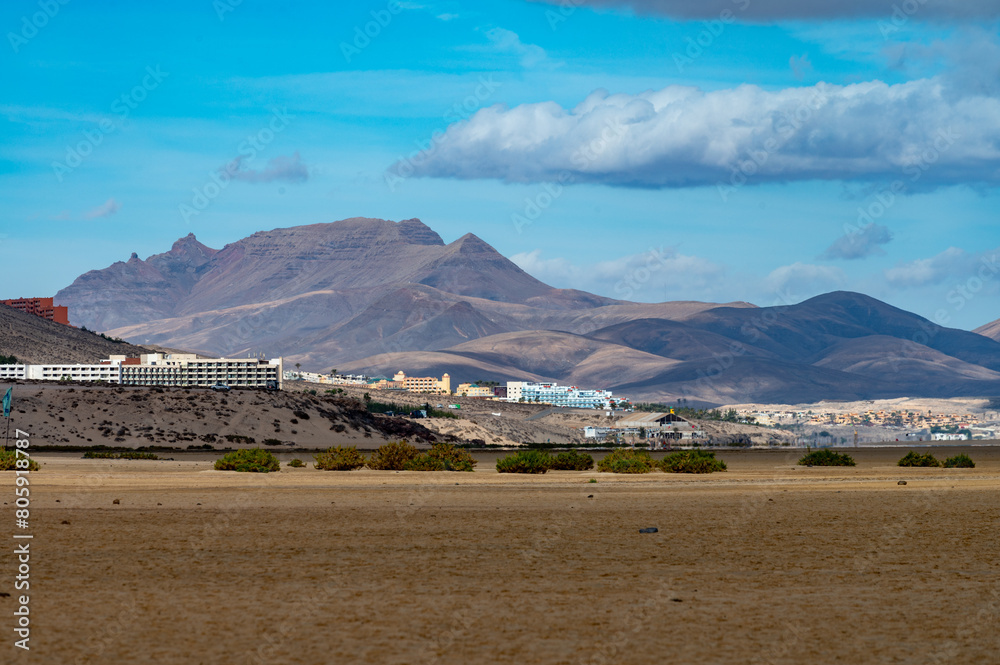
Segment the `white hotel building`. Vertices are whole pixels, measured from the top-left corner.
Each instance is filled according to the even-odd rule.
[[[233,359],[198,358],[195,354],[155,354],[142,354],[138,359],[114,355],[98,364],[0,365],[0,380],[37,380],[83,382],[101,381],[131,386],[209,387],[216,384],[225,384],[231,387],[266,387],[269,381],[274,381],[280,390],[283,381],[282,358],[266,360],[257,358]]]
[[[522,382],[507,382],[507,402],[525,402],[549,404],[554,406],[574,408],[601,409],[608,409],[612,400],[612,392],[603,390],[587,390],[578,388],[574,386],[562,386],[552,383]]]

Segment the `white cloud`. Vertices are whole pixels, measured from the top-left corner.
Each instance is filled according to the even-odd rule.
[[[828,259],[844,259],[848,260],[865,258],[874,255],[884,255],[885,253],[881,246],[889,243],[893,238],[891,231],[885,226],[873,222],[868,225],[859,229],[855,229],[839,238],[827,248],[821,258]]]
[[[547,61],[547,55],[544,49],[539,46],[522,42],[518,34],[512,31],[500,27],[487,30],[486,35],[496,52],[511,54],[518,57],[521,65],[526,68],[533,68]]]
[[[764,281],[764,286],[774,292],[787,292],[796,294],[796,298],[802,298],[839,289],[847,282],[847,277],[841,269],[834,267],[813,265],[797,262],[790,265],[780,267],[772,271]]]
[[[996,281],[1000,276],[1000,247],[980,253],[971,253],[957,247],[951,247],[932,257],[901,263],[894,267],[884,271],[885,280],[891,285],[898,288],[914,288],[939,284],[951,280],[962,282],[975,278]]]
[[[220,172],[226,173],[234,180],[252,183],[264,183],[282,180],[292,182],[303,182],[309,179],[309,170],[301,161],[299,153],[296,151],[292,156],[278,156],[269,160],[265,168],[257,171],[244,167],[244,156],[239,156],[220,169]]]
[[[105,203],[92,209],[85,213],[85,219],[93,219],[109,217],[117,213],[121,207],[120,203],[118,202],[113,197],[108,199]]]
[[[677,299],[712,298],[725,290],[725,268],[704,258],[680,254],[675,248],[661,246],[657,248],[651,247],[645,252],[582,266],[574,264],[562,257],[544,258],[540,249],[511,256],[511,260],[528,273],[540,280],[558,288],[574,288],[624,300],[655,301]]]
[[[416,175],[468,179],[487,178],[513,182],[565,181],[648,188],[715,186],[726,188],[747,184],[809,180],[875,180],[900,179],[924,188],[954,184],[1000,184],[1000,99],[989,97],[951,98],[940,79],[925,79],[894,85],[876,81],[845,86],[823,84],[770,91],[751,85],[710,92],[691,87],[671,86],[634,95],[594,92],[572,110],[550,101],[509,108],[495,105],[449,127],[444,138],[416,169]]]

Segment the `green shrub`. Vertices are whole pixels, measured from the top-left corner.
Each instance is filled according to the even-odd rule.
[[[6,449],[0,445],[0,471],[14,470],[18,469],[17,464],[18,458],[15,449]],[[27,460],[27,470],[32,471],[36,471],[40,468],[38,463],[30,457],[26,458],[22,456],[21,460]],[[21,470],[24,470],[23,464]]]
[[[331,448],[324,453],[314,455],[316,461],[315,468],[323,470],[342,471],[348,471],[358,469],[365,465],[366,461],[363,455],[359,453],[356,447],[344,447],[339,446]]]
[[[721,460],[717,460],[714,453],[702,450],[691,450],[672,453],[660,461],[660,467],[664,472],[675,473],[691,473],[696,474],[718,472],[727,470],[725,462]]]
[[[496,464],[496,470],[501,473],[543,474],[552,467],[553,459],[549,454],[536,450],[519,451],[514,454],[498,460]]]
[[[963,453],[946,459],[944,463],[944,468],[975,468],[975,463],[968,455]]]
[[[271,447],[280,446],[283,442],[279,439],[271,438],[267,438],[263,440],[263,445]]]
[[[287,466],[294,468],[302,468],[306,466],[302,460],[296,458],[288,462]]]
[[[432,457],[427,453],[419,455],[404,465],[404,470],[411,471],[443,471],[447,470],[444,460],[436,457]]]
[[[228,471],[264,473],[277,471],[281,468],[279,460],[270,452],[259,448],[236,450],[228,453],[215,462],[215,470]]]
[[[251,444],[255,443],[255,438],[243,435],[227,434],[224,438],[231,443],[238,443]]]
[[[589,470],[594,467],[594,461],[591,455],[579,452],[575,450],[559,453],[552,457],[550,468],[553,470],[574,470],[578,471]]]
[[[798,461],[798,465],[827,466],[855,466],[856,464],[852,457],[846,454],[836,453],[828,449],[823,449],[809,452]]]
[[[406,465],[420,454],[418,449],[404,440],[403,441],[389,442],[379,447],[370,457],[367,464],[370,469],[377,470],[404,470]]]
[[[650,456],[648,452],[623,448],[614,450],[603,458],[597,463],[597,469],[602,472],[621,473],[649,473],[657,466]]]
[[[940,467],[942,463],[930,453],[918,454],[910,450],[905,456],[898,461],[898,466],[905,467]]]
[[[423,471],[444,470],[451,471],[472,472],[477,463],[470,453],[453,445],[444,443],[436,443],[429,452],[418,455],[405,465],[405,470]]]

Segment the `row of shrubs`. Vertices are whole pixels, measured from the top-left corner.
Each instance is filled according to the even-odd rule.
[[[619,449],[611,452],[598,462],[597,467],[599,471],[605,472],[634,474],[651,472],[657,469],[669,473],[708,473],[726,471],[727,467],[724,461],[715,458],[715,453],[698,449],[687,450],[671,453],[658,462],[652,459],[647,451],[628,449]]]
[[[117,459],[140,460],[160,460],[159,456],[153,453],[134,451],[113,452],[103,451],[86,451],[83,456],[84,459]]]
[[[963,453],[946,459],[943,463],[938,460],[930,453],[917,453],[910,451],[898,461],[897,465],[903,467],[934,467],[957,468],[975,468],[975,463],[968,455]],[[856,462],[851,456],[845,453],[837,453],[827,448],[809,452],[798,461],[798,465],[817,466],[855,466]]]
[[[472,472],[477,463],[468,451],[443,443],[435,444],[430,450],[422,452],[404,440],[383,444],[367,458],[354,447],[333,447],[324,452],[315,455],[315,468],[330,471],[349,471],[367,467],[374,470],[419,471],[451,471]],[[280,462],[270,451],[256,448],[233,451],[216,461],[214,469],[248,472],[271,472],[280,470]],[[304,462],[296,459],[288,464],[293,467],[304,467]]]
[[[315,469],[335,471],[349,471],[366,467],[373,470],[420,471],[473,471],[476,463],[469,452],[449,444],[437,443],[428,451],[422,452],[404,440],[383,444],[367,458],[354,447],[334,447],[315,456]],[[715,453],[698,449],[673,452],[657,462],[644,450],[616,449],[596,463],[597,471],[629,474],[648,473],[658,469],[670,473],[709,473],[727,470],[725,462],[715,458]],[[498,460],[495,467],[499,473],[542,474],[552,470],[569,470],[586,471],[596,467],[591,455],[572,450],[553,455],[541,450],[524,450]],[[271,452],[255,448],[232,451],[215,463],[215,469],[249,472],[270,472],[279,470],[280,462]],[[975,462],[965,454],[960,454],[941,462],[929,453],[920,454],[911,451],[898,462],[899,466],[916,467],[975,468]],[[848,454],[822,449],[809,452],[798,461],[799,466],[856,466],[855,460]],[[158,459],[151,453],[122,453],[88,452],[84,457],[128,459]],[[0,449],[0,470],[13,468],[14,452]],[[288,464],[293,467],[306,466],[301,460],[295,459]]]
[[[974,468],[976,463],[966,454],[960,454],[946,459],[943,463],[935,458],[932,454],[928,453],[920,454],[911,451],[899,461],[897,466],[908,467],[934,467],[955,468]]]
[[[498,460],[495,467],[499,473],[513,473],[536,474],[544,473],[550,470],[572,470],[583,471],[592,469],[594,465],[593,456],[573,450],[554,455],[538,450],[525,450]]]

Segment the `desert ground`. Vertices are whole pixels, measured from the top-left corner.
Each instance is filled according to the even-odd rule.
[[[64,453],[41,454],[42,470],[32,473],[31,652],[16,650],[8,627],[0,651],[2,663],[289,663],[995,663],[1000,647],[1000,561],[995,554],[1000,513],[1000,447],[932,448],[939,458],[965,450],[978,462],[975,469],[910,469],[894,466],[899,449],[858,449],[854,468],[807,468],[794,465],[800,451],[738,451],[720,453],[730,471],[703,477],[656,473],[632,477],[590,472],[555,472],[533,477],[496,474],[485,455],[475,473],[335,472],[288,468],[266,475],[214,472],[208,454],[157,462],[86,460]],[[1,515],[13,523],[14,475],[0,474]],[[14,563],[5,555],[0,591],[12,592]],[[10,625],[16,596],[0,597],[0,613]]]

